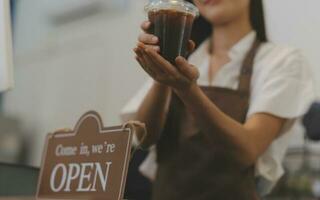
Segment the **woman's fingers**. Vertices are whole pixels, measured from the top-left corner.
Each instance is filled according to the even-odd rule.
[[[159,46],[147,45],[146,46],[144,43],[143,48],[147,48],[152,49],[157,52],[160,53],[160,47]],[[139,47],[139,44],[138,45]],[[141,48],[141,45],[140,46]]]
[[[138,47],[138,51],[139,49],[141,56],[142,54],[142,59],[144,60],[146,67],[152,71],[153,71],[155,76],[152,76],[155,78],[160,76],[166,73],[162,70],[163,69],[159,67],[154,63],[153,62],[148,56],[145,51],[144,48]]]
[[[166,84],[176,89],[189,87],[188,86],[197,80],[199,76],[198,70],[193,66],[188,63],[183,57],[179,56],[176,60],[176,66],[172,65],[169,61],[165,60],[161,55],[152,49],[141,43],[138,43],[138,47],[134,49],[137,56],[136,57],[137,60],[142,67],[154,80],[164,84]]]
[[[145,66],[145,63],[144,65],[142,59],[138,56],[135,57],[137,61],[146,73],[150,75],[152,78],[154,76],[153,72]]]
[[[135,57],[137,61],[147,74],[148,73],[152,78],[155,74],[150,68],[148,68],[147,64],[143,58],[143,56],[141,52],[140,52],[138,48],[135,48],[134,51],[136,53],[136,57]]]
[[[161,66],[165,66],[166,68],[170,68],[168,67],[172,66],[171,63],[166,60],[159,54],[149,49],[146,49],[146,50],[149,55],[150,56],[152,57],[155,62],[156,62]]]
[[[157,37],[154,35],[146,33],[141,33],[138,38],[138,41],[143,43],[146,44],[154,45],[158,44],[159,40],[158,37]]]
[[[146,48],[146,53],[149,58],[150,59],[151,59],[153,63],[159,67],[167,74],[175,78],[177,78],[179,75],[179,73],[172,64],[168,62],[164,59],[156,52],[151,49]]]
[[[142,57],[142,54],[141,54],[139,49],[137,48],[138,47],[134,48],[134,51],[138,57]]]
[[[160,53],[160,47],[159,46],[149,45],[145,45],[146,48],[151,49],[159,53]]]
[[[195,42],[191,40],[189,40],[188,45],[188,54],[191,54],[194,50],[196,46]]]
[[[151,71],[147,69],[147,65],[143,58],[143,56],[141,52],[140,52],[138,48],[135,48],[134,50],[136,54],[136,58],[139,63],[148,74],[150,74],[149,72]]]
[[[159,38],[154,35],[148,33],[148,31],[151,26],[151,22],[149,21],[144,21],[141,25],[141,27],[144,32],[139,35],[138,40],[139,42],[144,44],[146,47],[154,49],[156,52],[160,52],[160,48],[157,44],[159,43]]]
[[[187,77],[191,80],[197,80],[199,77],[199,71],[193,66],[188,63],[185,58],[184,58],[180,56],[176,58],[176,65],[179,70],[183,75]]]
[[[147,32],[151,26],[151,22],[149,21],[144,21],[141,25],[141,29],[145,32]]]

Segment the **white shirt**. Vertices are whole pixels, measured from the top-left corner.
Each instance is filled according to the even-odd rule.
[[[247,119],[251,116],[257,113],[266,113],[274,115],[278,117],[289,119],[281,131],[281,136],[273,141],[265,153],[261,155],[256,164],[256,176],[263,179],[262,193],[268,193],[284,173],[282,162],[291,139],[291,137],[301,130],[300,124],[298,120],[307,110],[315,98],[315,92],[313,86],[312,74],[305,58],[299,50],[278,45],[269,42],[262,44],[254,60],[254,67],[251,85],[251,93],[249,110],[247,114]],[[223,66],[216,74],[213,81],[210,83],[208,77],[209,61],[210,57],[208,50],[209,40],[205,41],[189,58],[190,63],[198,67],[200,74],[198,84],[204,86],[215,86],[233,89],[237,89],[239,82],[239,76],[243,61],[246,54],[252,45],[256,37],[256,32],[251,32],[237,43],[229,52],[230,62]],[[130,119],[139,107],[144,97],[152,85],[151,79],[128,104],[124,108],[122,114],[124,120]],[[139,169],[151,178],[154,177],[156,169],[154,149],[149,156]]]

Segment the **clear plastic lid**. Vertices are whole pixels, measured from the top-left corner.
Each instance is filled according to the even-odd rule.
[[[183,0],[154,0],[145,6],[145,10],[146,12],[162,10],[166,10],[171,9],[176,10],[181,12],[185,12],[194,15],[196,18],[199,14],[199,11],[197,7],[191,3],[187,2]]]

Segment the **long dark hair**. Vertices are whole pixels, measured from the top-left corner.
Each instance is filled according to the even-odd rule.
[[[264,9],[262,0],[250,0],[250,19],[253,29],[257,32],[257,36],[260,41],[263,42],[269,41],[268,40],[266,31],[265,22]],[[211,35],[212,31],[212,26],[206,19],[201,16],[195,20],[194,26],[191,38],[194,40],[197,45],[197,46]],[[187,1],[192,3],[192,0],[187,0]]]

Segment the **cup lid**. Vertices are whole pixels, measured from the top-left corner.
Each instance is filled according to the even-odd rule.
[[[154,0],[145,6],[145,11],[147,12],[161,10],[165,10],[170,9],[177,10],[177,11],[189,13],[195,16],[196,18],[199,14],[199,11],[197,7],[191,3],[187,2],[183,0]]]

